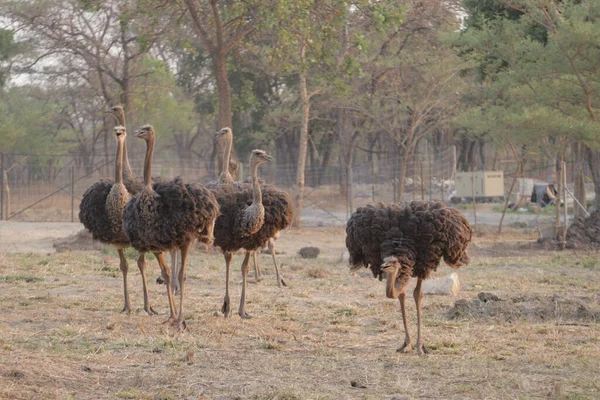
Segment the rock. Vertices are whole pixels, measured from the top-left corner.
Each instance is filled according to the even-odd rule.
[[[367,388],[367,387],[363,382],[359,381],[353,381],[355,380],[351,381],[351,386],[357,388]]]
[[[453,295],[457,295],[460,291],[460,284],[457,273],[452,273],[447,276],[443,278],[427,280],[423,281],[422,288],[424,293],[427,294]]]
[[[313,259],[317,258],[320,253],[320,249],[316,247],[302,247],[298,252],[298,253],[302,258],[309,259]]]
[[[497,296],[491,293],[482,292],[477,295],[478,299],[484,303],[486,303],[490,301],[501,301],[501,299]]]

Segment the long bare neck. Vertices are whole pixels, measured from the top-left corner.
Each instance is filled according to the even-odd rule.
[[[146,142],[147,147],[146,152],[144,166],[144,181],[146,188],[150,191],[152,191],[151,175],[152,167],[152,161],[154,149],[155,141],[154,137],[150,137]]]
[[[125,138],[117,138],[117,151],[115,165],[115,183],[123,183],[123,159],[124,147]]]
[[[127,150],[127,146],[126,141],[123,145],[123,152],[124,170],[124,174],[125,178],[129,180],[133,179],[133,173],[129,162]]]
[[[229,165],[231,156],[232,144],[233,141],[231,135],[227,135],[226,138],[226,142],[224,151],[223,162],[223,167],[222,165],[223,171],[221,172],[225,172],[229,174]]]
[[[251,164],[252,172],[252,179],[253,199],[253,203],[256,204],[262,204],[262,194],[258,178],[258,171],[259,163],[253,160]]]
[[[233,178],[229,171],[229,167],[230,157],[232,146],[232,139],[231,135],[227,135],[225,144],[223,147],[223,151],[221,160],[222,166],[221,164],[221,169],[219,177],[219,182],[225,184],[230,184],[234,182]]]
[[[395,284],[398,276],[399,270],[399,268],[397,268],[394,273],[386,273],[386,296],[389,298],[397,299],[401,293],[401,289],[397,289]]]
[[[129,161],[127,149],[127,144],[125,141],[123,151],[124,170],[124,174],[125,178],[129,180],[133,179],[133,174]],[[118,114],[117,118],[120,126],[126,127],[126,120],[125,116],[124,111],[123,112]]]

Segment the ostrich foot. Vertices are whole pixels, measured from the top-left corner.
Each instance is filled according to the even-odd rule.
[[[256,276],[258,277],[255,277],[254,283],[258,283],[258,282],[262,281],[262,277],[260,276]]]
[[[283,277],[282,276],[278,282],[278,286],[279,288],[286,287],[288,286]]]
[[[231,312],[230,303],[227,298],[226,300],[225,298],[221,311],[225,318],[229,318],[231,316]]]
[[[187,330],[187,324],[185,320],[182,320],[177,322],[177,328],[178,332],[183,332]]]
[[[412,343],[409,341],[405,341],[405,342],[401,347],[397,349],[397,352],[402,353],[408,353],[412,351]]]
[[[147,308],[145,308],[145,312],[150,316],[158,315],[158,313],[150,306]]]
[[[242,310],[241,309],[238,313],[241,318],[244,319],[251,319],[252,317],[244,311]]]
[[[167,320],[163,321],[163,324],[175,325],[177,322],[177,317],[175,316],[170,316]]]
[[[420,355],[429,354],[430,352],[430,350],[426,348],[424,344],[422,342],[419,346],[418,344],[416,348],[417,349],[417,353]]]
[[[129,304],[125,304],[124,308],[122,309],[121,313],[125,313],[130,314],[131,312],[131,308]]]

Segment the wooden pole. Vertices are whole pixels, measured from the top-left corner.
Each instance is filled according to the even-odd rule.
[[[2,171],[2,175],[0,178],[1,179],[0,186],[0,220],[3,220],[8,217],[4,215],[4,172],[4,153],[0,153],[0,171]]]
[[[419,163],[420,167],[420,171],[421,189],[421,200],[424,200],[424,181],[423,168],[423,164],[421,160]]]
[[[515,185],[517,181],[522,170],[522,159],[518,155],[514,147],[511,142],[510,146],[517,161],[517,169],[514,176],[512,183],[507,196],[505,200],[504,206],[501,218],[499,224],[498,228],[498,232],[501,233],[503,221],[504,220],[508,205],[511,196]],[[519,195],[518,197],[517,204],[519,201]]]
[[[563,187],[562,185],[563,193],[564,210],[563,217],[563,223],[562,242],[561,246],[563,250],[566,246],[566,235],[568,226],[567,225],[567,214],[568,210],[567,201],[567,191],[566,187],[567,183],[567,166],[564,160],[562,165],[563,169]]]
[[[472,188],[472,198],[473,204],[474,224],[474,231],[476,234],[478,230],[477,223],[476,203],[475,194],[474,181],[475,183],[474,174],[474,166],[472,166],[471,184]]]
[[[71,222],[74,222],[74,200],[75,196],[74,189],[74,185],[75,181],[74,177],[75,173],[75,166],[76,165],[72,164],[71,171]]]

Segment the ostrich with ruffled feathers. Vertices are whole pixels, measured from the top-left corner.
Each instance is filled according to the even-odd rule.
[[[80,206],[79,219],[86,229],[92,233],[93,238],[102,242],[116,247],[120,261],[120,267],[123,278],[123,287],[124,305],[122,312],[130,313],[132,309],[128,289],[128,263],[123,250],[130,245],[122,227],[123,212],[126,204],[130,198],[139,188],[131,172],[126,155],[126,130],[124,126],[119,125],[114,128],[117,144],[117,153],[115,161],[115,180],[102,180],[91,185],[84,194]],[[157,314],[150,305],[145,274],[147,264],[144,256],[140,254],[137,263],[142,279],[144,302],[144,309],[148,315]],[[125,171],[122,170],[125,161]]]
[[[288,194],[270,185],[259,185],[258,170],[260,165],[271,160],[271,156],[260,150],[254,150],[251,155],[250,168],[252,175],[252,184],[235,183],[227,184],[219,183],[208,186],[213,190],[221,208],[221,214],[217,219],[215,226],[215,244],[223,251],[226,263],[226,291],[222,311],[225,317],[229,317],[231,313],[229,289],[230,273],[230,268],[233,252],[241,249],[245,249],[245,255],[242,265],[242,290],[238,314],[243,318],[250,318],[245,309],[245,305],[249,259],[251,254],[266,245],[269,239],[274,237],[280,231],[290,225],[293,218],[293,208],[291,200]],[[225,129],[220,132],[225,135],[230,134],[230,129]]]
[[[210,244],[214,239],[214,225],[219,212],[219,206],[213,193],[198,183],[185,184],[178,176],[174,180],[151,184],[151,172],[155,141],[155,133],[152,125],[145,125],[139,128],[136,135],[146,142],[146,153],[144,165],[144,188],[128,202],[124,212],[124,224],[125,232],[132,246],[141,253],[151,252],[155,254],[166,280],[170,314],[167,322],[176,322],[179,331],[185,330],[186,326],[183,314],[185,268],[190,248],[195,240]],[[170,277],[171,273],[164,259],[163,251],[181,250],[181,265],[178,276],[180,300],[179,311],[176,311]]]
[[[405,342],[397,351],[406,353],[412,349],[412,342],[408,329],[405,306],[406,285],[410,277],[417,277],[417,283],[413,293],[417,311],[417,336],[416,349],[419,354],[428,353],[421,335],[421,319],[422,281],[428,278],[431,272],[436,270],[441,259],[453,269],[470,262],[466,250],[472,236],[470,224],[461,212],[438,202],[414,201],[409,203],[397,204],[371,204],[357,209],[348,220],[346,230],[346,246],[349,252],[349,262],[353,271],[362,267],[369,267],[375,277],[386,279],[386,294],[388,298],[399,299],[405,333]]]
[[[279,235],[280,231],[290,226],[294,215],[294,206],[288,193],[278,189],[272,185],[266,185],[258,178],[258,183],[262,188],[262,192],[267,195],[263,200],[267,214],[274,214],[278,229],[273,230],[273,236],[268,238],[266,244],[272,257],[275,269],[277,283],[280,288],[287,285],[280,271],[275,255],[274,241]],[[217,138],[224,142],[222,146],[223,149],[221,165],[228,165],[233,141],[233,135],[230,128],[223,128],[217,134]],[[211,189],[216,189],[220,186],[234,183],[233,178],[228,170],[222,170],[217,181],[206,185]],[[256,281],[261,281],[261,276],[257,256],[260,248],[252,253],[253,257]],[[244,183],[250,185],[254,178],[252,174],[250,177],[251,181]],[[268,217],[269,221],[272,218]]]

